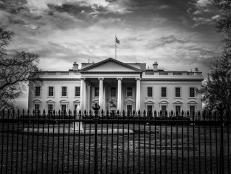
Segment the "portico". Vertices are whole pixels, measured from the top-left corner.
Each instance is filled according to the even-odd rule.
[[[120,111],[124,110],[127,111],[136,110],[136,111],[140,110],[140,79],[142,73],[140,69],[134,67],[116,60],[110,58],[100,62],[85,67],[81,69],[80,74],[81,72],[81,100],[80,98],[81,104],[81,110],[90,110],[95,103],[98,103],[103,110],[116,111]]]
[[[127,111],[140,110],[140,78],[125,78],[120,77],[114,78],[103,77],[95,78],[88,78],[84,77],[86,78],[81,78],[81,97],[80,95],[81,110],[90,110],[95,103],[97,103],[100,105],[101,109],[111,111],[119,111],[121,112],[123,110]]]

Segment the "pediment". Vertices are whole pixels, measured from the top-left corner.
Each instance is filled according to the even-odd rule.
[[[47,103],[55,103],[55,101],[53,100],[47,100]]]
[[[109,58],[107,59],[102,61],[91,65],[87,67],[82,69],[81,72],[140,72],[140,70],[130,65],[119,61],[111,58]]]
[[[189,104],[198,104],[196,101],[192,100],[187,103]]]
[[[35,99],[31,102],[36,103],[41,103],[41,100],[37,99]]]
[[[183,102],[178,100],[179,101],[176,101],[172,104],[183,104]]]
[[[170,103],[166,100],[162,100],[158,103],[163,104],[167,104]]]

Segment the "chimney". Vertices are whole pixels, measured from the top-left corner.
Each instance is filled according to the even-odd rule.
[[[195,71],[196,72],[200,71],[199,70],[196,66]]]
[[[156,62],[154,62],[153,66],[153,70],[156,71],[158,70],[158,63]]]
[[[76,71],[78,70],[78,65],[75,61],[73,64],[73,70]]]

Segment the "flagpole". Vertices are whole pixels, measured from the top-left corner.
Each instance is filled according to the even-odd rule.
[[[117,59],[117,55],[116,50],[117,52],[116,48],[117,50],[116,43],[116,34],[115,36],[115,40],[114,38],[115,46],[115,59]]]

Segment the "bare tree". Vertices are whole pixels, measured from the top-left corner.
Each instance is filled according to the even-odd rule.
[[[7,31],[2,28],[0,28],[0,109],[12,107],[12,101],[21,93],[20,86],[23,82],[27,82],[28,80],[34,78],[35,77],[37,72],[39,71],[37,65],[38,59],[39,61],[38,55],[24,51],[17,51],[12,55],[13,54],[8,54],[7,47],[12,38],[14,34],[11,32]]]

